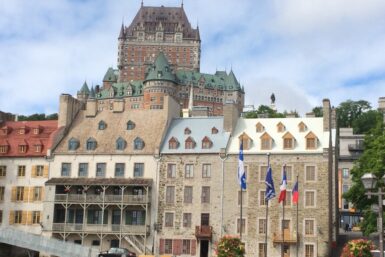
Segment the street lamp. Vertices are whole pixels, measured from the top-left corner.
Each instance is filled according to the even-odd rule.
[[[361,180],[363,184],[366,191],[366,196],[367,194],[369,199],[372,195],[377,196],[378,196],[378,200],[379,212],[378,211],[379,219],[379,243],[380,257],[384,257],[383,235],[384,231],[383,226],[383,197],[385,194],[382,190],[381,184],[378,188],[378,192],[371,192],[371,190],[375,189],[378,181],[377,177],[371,173],[365,173],[361,178]],[[383,183],[384,185],[385,183],[385,175],[381,178]]]

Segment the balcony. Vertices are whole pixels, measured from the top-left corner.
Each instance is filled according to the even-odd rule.
[[[100,203],[105,202],[110,204],[112,203],[119,204],[123,203],[124,204],[146,204],[150,202],[148,197],[145,195],[122,195],[114,195],[106,194],[103,200],[103,195],[93,194],[55,194],[55,202],[65,203],[63,202],[72,203]]]
[[[357,152],[361,152],[365,149],[364,148],[363,144],[348,144],[348,150],[350,151]]]
[[[282,232],[278,233],[273,233],[273,243],[276,244],[283,244],[281,243],[290,244],[296,244],[297,242],[297,237],[296,233],[290,232],[290,230],[286,229],[285,229],[282,237]]]
[[[66,223],[68,224],[62,223],[53,223],[52,228],[52,232],[56,233],[67,232],[75,232],[81,233],[79,232],[92,233],[103,233],[107,234],[110,233],[112,234],[121,232],[126,234],[137,235],[143,235],[149,232],[149,226],[143,225],[131,225],[109,224],[84,224]]]
[[[199,240],[211,240],[212,236],[212,226],[196,226],[195,233],[196,238]]]

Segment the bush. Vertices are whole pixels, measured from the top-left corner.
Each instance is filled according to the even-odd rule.
[[[362,239],[358,239],[356,240],[352,240],[346,243],[342,251],[341,257],[370,257],[373,255],[369,252],[374,249],[374,246],[372,242],[368,240]]]
[[[242,242],[239,237],[226,235],[227,236],[222,237],[218,243],[216,243],[216,247],[215,252],[218,257],[243,257],[245,252],[244,244]]]

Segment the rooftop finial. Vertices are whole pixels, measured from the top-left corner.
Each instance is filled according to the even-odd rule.
[[[182,0],[181,3],[181,8],[185,7],[184,6],[184,1]]]
[[[143,0],[141,1],[141,5],[143,8],[144,2],[143,4]]]

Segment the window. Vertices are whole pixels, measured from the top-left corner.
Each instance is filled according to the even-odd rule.
[[[127,130],[133,130],[135,127],[135,123],[130,120],[131,121],[128,121],[126,125],[127,125]]]
[[[39,224],[40,222],[41,215],[40,211],[33,211],[32,214],[32,223],[35,224]]]
[[[191,244],[190,242],[192,241],[188,240],[182,240],[182,254],[186,254],[190,255],[191,251]]]
[[[144,163],[134,163],[134,177],[143,177],[144,175]]]
[[[166,204],[174,204],[175,198],[175,186],[167,186],[166,189]]]
[[[145,223],[145,211],[139,210],[127,210],[126,213],[126,225],[144,225]]]
[[[169,141],[169,149],[176,149],[178,148],[179,144],[178,140],[176,138],[172,137]]]
[[[172,254],[172,250],[173,246],[172,241],[173,243],[172,239],[165,239],[165,245],[164,250],[165,248],[165,254]]]
[[[286,190],[286,197],[284,203],[285,206],[290,207],[291,207],[292,203],[292,192],[288,190]]]
[[[15,211],[14,214],[14,223],[17,224],[21,224],[22,222],[22,211]]]
[[[176,174],[176,164],[170,164],[170,162],[167,166],[167,178],[175,178]]]
[[[62,177],[66,177],[70,176],[71,170],[71,163],[62,163],[61,171],[61,175]]]
[[[68,142],[68,150],[76,150],[79,146],[79,141],[77,139],[73,138],[71,138]]]
[[[256,124],[256,132],[259,133],[264,132],[265,129],[263,125],[259,122]]]
[[[89,138],[86,143],[86,150],[95,150],[97,145],[97,143],[95,139],[93,138]]]
[[[298,124],[299,132],[305,132],[307,128],[305,123],[301,122]]]
[[[195,145],[195,141],[190,137],[188,137],[185,141],[185,149],[194,149]]]
[[[293,171],[292,173],[293,167],[294,166],[290,166],[286,165],[286,178],[288,182],[291,181],[292,181],[293,175]]]
[[[24,187],[16,187],[16,201],[23,201],[24,197]]]
[[[242,144],[243,148],[243,150],[249,150],[251,146],[252,139],[245,133],[243,133],[238,137],[239,141],[239,144]]]
[[[188,228],[192,227],[191,226],[192,214],[190,213],[183,213],[183,227]]]
[[[6,187],[2,186],[0,188],[0,201],[3,201],[4,199],[4,194],[5,188]]]
[[[126,147],[126,142],[123,138],[119,137],[116,141],[116,150],[124,150]]]
[[[316,256],[314,254],[315,252],[314,245],[310,244],[305,244],[305,257],[312,257]]]
[[[259,219],[258,222],[258,234],[265,234],[266,232],[266,219]]]
[[[203,186],[202,189],[201,202],[204,203],[210,203],[210,187],[208,186]]]
[[[6,177],[6,169],[7,167],[3,165],[1,165],[0,168],[0,177]]]
[[[317,139],[316,135],[312,132],[310,132],[305,136],[306,142],[306,149],[316,149],[317,147]]]
[[[191,130],[189,128],[185,128],[184,133],[186,135],[187,135],[191,134]]]
[[[98,125],[98,129],[101,130],[105,130],[107,125],[104,121],[100,121]]]
[[[18,148],[19,153],[26,153],[27,149],[27,145],[19,145]]]
[[[115,177],[124,177],[125,169],[125,163],[116,163],[115,166]]]
[[[316,206],[315,199],[315,191],[305,191],[305,207],[314,207]]]
[[[203,164],[202,167],[202,178],[210,178],[211,176],[211,164]]]
[[[144,142],[141,138],[137,137],[134,141],[134,150],[142,150],[144,147]]]
[[[259,191],[259,204],[260,206],[264,206],[266,205],[265,192],[266,191]]]
[[[291,138],[284,138],[284,143],[283,148],[286,149],[293,149],[293,139]]]
[[[193,187],[191,186],[185,186],[184,189],[184,203],[192,203],[193,195]]]
[[[349,174],[349,169],[347,168],[343,168],[342,170],[342,174],[343,178],[348,179],[350,175]]]
[[[7,153],[8,151],[8,147],[10,146],[6,145],[0,145],[0,153]]]
[[[79,177],[87,177],[88,175],[88,163],[79,163],[78,174]]]
[[[265,132],[260,138],[261,138],[261,150],[271,150],[272,148],[272,138],[269,134]]]
[[[106,209],[103,214],[102,210],[94,209],[89,209],[87,213],[87,224],[107,224],[108,218],[108,212]],[[102,221],[102,216],[104,220],[104,222],[102,222]]]
[[[210,149],[212,146],[212,142],[208,137],[204,137],[202,141],[202,149]]]
[[[186,164],[185,167],[185,178],[193,178],[194,176],[194,171],[193,173],[194,168],[193,164]]]
[[[33,196],[33,201],[40,201],[42,200],[42,196],[43,188],[41,187],[34,187]]]
[[[267,171],[268,166],[260,166],[260,172],[259,181],[261,182],[265,182]]]
[[[284,127],[283,123],[279,122],[277,125],[277,132],[284,132],[285,130],[285,125]]]
[[[242,230],[242,234],[244,234],[246,230],[245,229],[246,222],[244,218],[242,218],[242,222],[241,223],[241,219],[238,218],[237,221],[237,233],[240,233]]]
[[[304,223],[305,229],[305,236],[314,236],[315,234],[314,230],[315,226],[315,221],[312,219],[305,219]]]
[[[316,180],[316,167],[312,165],[308,165],[310,166],[305,166],[305,181],[308,182],[315,182]]]
[[[26,167],[27,166],[21,165],[19,166],[18,167],[18,177],[25,177]]]
[[[174,213],[168,212],[166,212],[165,215],[165,227],[173,227],[174,223]]]
[[[36,176],[38,177],[42,177],[44,172],[44,166],[42,165],[37,165],[36,168]]]
[[[40,144],[35,144],[34,147],[36,153],[40,153],[42,148],[42,145]]]
[[[106,163],[97,163],[96,168],[96,177],[105,177],[106,173]]]
[[[211,131],[212,134],[217,134],[218,133],[218,129],[215,127],[213,127]]]
[[[265,252],[266,254],[266,244],[264,243],[259,243],[258,246],[258,257],[264,257],[266,256]]]
[[[92,240],[92,246],[100,246],[100,240]]]

